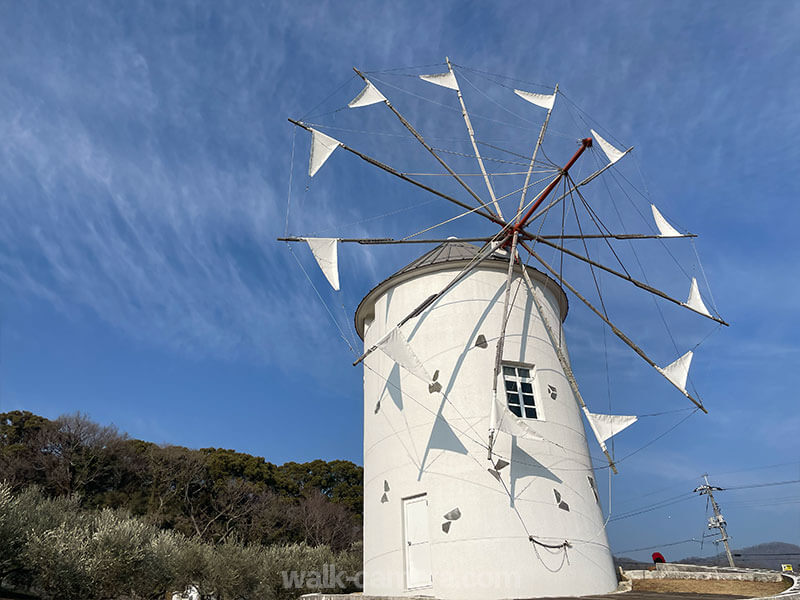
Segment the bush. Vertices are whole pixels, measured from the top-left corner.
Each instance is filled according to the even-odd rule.
[[[160,599],[194,586],[204,599],[227,600],[291,600],[303,593],[318,591],[341,593],[358,589],[348,580],[361,570],[361,545],[335,553],[327,546],[311,546],[304,544],[272,545],[244,544],[232,539],[216,545],[172,531],[163,530],[143,519],[113,510],[80,510],[77,498],[46,499],[38,489],[32,488],[13,495],[8,485],[0,484],[0,581],[30,588],[46,598],[59,600]],[[345,587],[334,587],[330,576],[346,573]],[[284,575],[292,572],[302,577],[288,587]]]
[[[236,600],[250,598],[262,598],[269,600],[271,597],[264,585],[263,570],[265,551],[263,547],[252,545],[243,545],[233,542],[226,542],[213,548],[213,560],[209,561],[204,578],[200,583],[199,588],[203,596],[212,596],[220,600]]]
[[[89,533],[85,527],[63,524],[57,528],[39,533],[33,533],[29,538],[24,556],[34,574],[33,581],[35,587],[42,590],[47,596],[61,598],[65,600],[80,599],[91,600],[98,597],[91,578],[92,562]]]
[[[79,508],[79,502],[77,497],[46,498],[38,487],[32,486],[12,496],[11,487],[7,482],[0,482],[0,538],[3,542],[0,546],[0,582],[6,581],[12,585],[25,586],[30,584],[33,573],[23,556],[29,537],[58,527],[67,521],[76,522],[84,517]]]
[[[66,600],[89,600],[105,598],[129,598],[134,599],[164,597],[167,592],[185,588],[188,582],[180,573],[181,557],[186,541],[180,534],[162,531],[140,520],[107,509],[86,518],[63,524],[56,528],[30,535],[24,554],[33,573],[33,585],[48,597]]]

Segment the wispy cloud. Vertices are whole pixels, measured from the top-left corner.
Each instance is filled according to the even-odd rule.
[[[4,215],[0,227],[0,280],[20,297],[35,295],[74,315],[85,309],[134,338],[196,354],[276,360],[293,354],[294,348],[279,343],[299,333],[311,345],[328,346],[329,330],[320,326],[327,318],[300,279],[290,256],[272,241],[282,229],[281,189],[285,184],[285,161],[259,165],[257,157],[245,156],[230,164],[248,132],[239,121],[244,112],[234,105],[220,114],[206,114],[201,99],[191,97],[199,78],[189,56],[167,47],[171,55],[146,58],[136,40],[116,43],[112,37],[103,44],[104,57],[90,58],[86,70],[73,72],[82,58],[98,49],[71,40],[64,53],[74,60],[33,60],[5,73],[0,122]],[[197,128],[209,118],[211,128],[233,127],[208,140],[209,130]],[[262,158],[274,159],[280,152],[257,142]],[[37,78],[15,85],[15,78],[36,67]],[[157,84],[167,61],[173,80]],[[265,72],[274,75],[280,60]]]

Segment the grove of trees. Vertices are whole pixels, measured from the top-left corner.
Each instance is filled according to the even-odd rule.
[[[81,562],[69,552],[88,552],[99,539],[119,538],[116,543],[130,546],[127,551],[146,546],[155,565],[172,565],[171,576],[164,575],[159,584],[143,585],[158,597],[171,585],[205,583],[207,594],[219,599],[275,596],[275,568],[287,565],[287,552],[304,564],[335,559],[353,569],[359,569],[362,509],[362,468],[348,461],[273,464],[248,454],[217,448],[192,449],[159,445],[130,438],[113,427],[100,425],[77,413],[50,420],[23,410],[0,413],[0,528],[0,544],[11,550],[0,558],[0,584],[27,587],[45,596],[64,598],[152,597],[146,592],[132,592],[130,581],[114,592],[112,582],[90,590],[85,582],[99,579],[86,570],[96,557],[83,559],[84,575],[51,574],[51,581],[84,581],[73,589],[49,589],[42,569],[49,564]],[[223,561],[222,555],[239,557],[258,581],[235,592],[224,591],[218,583],[208,587],[213,579],[209,569]],[[173,561],[151,554],[158,548],[172,548]],[[196,561],[186,557],[187,548],[194,552]],[[107,565],[97,573],[115,572]],[[263,585],[274,591],[265,596]],[[41,517],[28,514],[34,509]]]

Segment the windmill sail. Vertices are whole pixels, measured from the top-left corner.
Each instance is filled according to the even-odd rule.
[[[445,73],[437,74],[420,75],[419,78],[425,81],[453,90],[460,90],[454,73],[450,71]]]
[[[665,368],[656,367],[668,380],[685,394],[687,393],[685,389],[689,369],[693,355],[693,351],[689,351]]]
[[[363,89],[348,105],[349,108],[353,108],[362,107],[385,101],[387,99],[383,95],[371,82],[367,80],[366,85]]]
[[[333,289],[337,291],[340,289],[338,267],[338,240],[335,238],[305,238],[314,257]]]
[[[599,135],[597,132],[592,129],[591,131],[592,135],[599,145],[604,154],[607,156],[611,164],[615,163],[626,154],[626,151],[620,150],[616,148]]]
[[[638,420],[638,416],[626,415],[615,415],[592,413],[585,407],[583,409],[592,430],[601,446],[604,447],[605,441],[634,423]]]
[[[661,237],[681,237],[682,234],[672,227],[666,219],[662,215],[655,205],[651,204],[651,208],[655,223]]]
[[[380,340],[376,344],[383,352],[403,368],[419,377],[427,382],[431,382],[431,377],[423,365],[398,327],[394,327]]]
[[[312,136],[312,143],[308,170],[309,176],[313,177],[334,151],[335,149],[341,145],[341,142],[315,129],[311,128]]]
[[[711,316],[711,314],[705,305],[700,294],[696,278],[692,278],[689,296],[686,303],[684,305],[697,312],[707,316]]]
[[[495,398],[493,411],[494,409],[499,416],[496,430],[501,431],[513,436],[525,439],[540,441],[545,439],[535,432],[524,419],[517,417],[504,405],[504,400],[499,398]]]
[[[523,99],[537,106],[550,110],[553,108],[556,97],[556,94],[542,94],[516,89],[513,92]]]

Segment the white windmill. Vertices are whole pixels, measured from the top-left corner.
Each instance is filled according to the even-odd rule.
[[[605,442],[637,420],[636,416],[590,412],[573,375],[561,328],[568,311],[567,290],[608,326],[611,331],[704,412],[703,404],[685,387],[693,352],[689,351],[663,369],[611,321],[604,307],[598,307],[542,255],[542,247],[589,265],[593,274],[601,271],[721,324],[725,322],[706,308],[693,277],[687,302],[681,302],[644,281],[567,247],[566,240],[632,240],[694,237],[678,231],[652,206],[657,234],[621,234],[600,226],[597,233],[565,233],[563,215],[560,233],[544,234],[541,226],[552,208],[567,202],[631,151],[617,149],[592,129],[569,160],[556,168],[539,157],[559,90],[545,95],[515,88],[516,95],[546,112],[526,168],[517,173],[524,182],[508,207],[510,194],[498,194],[467,110],[455,69],[448,59],[446,72],[419,77],[455,92],[479,173],[468,174],[482,181],[485,198],[411,124],[364,73],[356,71],[366,86],[348,106],[354,109],[382,103],[438,163],[463,194],[446,193],[300,121],[289,120],[312,134],[308,174],[312,177],[339,147],[376,167],[465,210],[455,218],[476,214],[496,226],[494,235],[474,238],[422,240],[284,237],[287,242],[306,241],[332,288],[339,290],[338,243],[384,244],[428,242],[437,246],[377,285],[363,298],[355,313],[355,326],[366,350],[353,364],[364,364],[364,594],[380,596],[430,596],[447,599],[483,599],[607,593],[617,585],[583,420],[583,416],[614,473],[617,465]],[[606,163],[581,180],[572,179],[571,168],[596,143]]]

